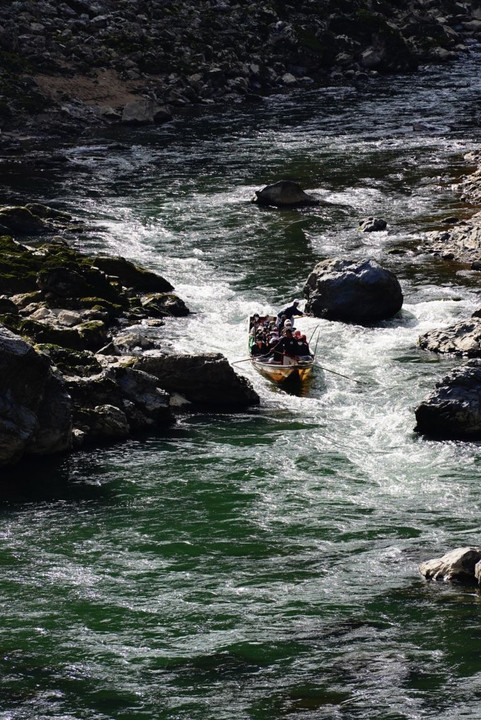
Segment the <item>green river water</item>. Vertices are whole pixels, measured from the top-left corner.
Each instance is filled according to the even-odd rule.
[[[37,201],[67,209],[96,227],[75,241],[80,249],[124,255],[166,276],[195,314],[159,328],[172,350],[191,352],[221,351],[232,362],[246,357],[246,319],[253,311],[271,311],[299,295],[314,263],[325,257],[375,258],[399,276],[405,300],[401,316],[373,328],[309,319],[302,321],[309,334],[319,326],[318,362],[364,384],[319,369],[305,397],[276,390],[244,363],[236,366],[260,393],[261,407],[239,414],[180,413],[176,425],[166,432],[5,472],[1,504],[1,571],[0,720],[54,719],[59,720],[355,720],[478,720],[481,694],[481,596],[477,590],[425,583],[418,563],[464,544],[479,544],[479,496],[481,449],[477,443],[431,442],[414,433],[414,408],[458,360],[425,354],[416,347],[420,333],[464,319],[479,305],[479,275],[418,252],[422,236],[450,214],[468,214],[449,184],[465,169],[464,154],[479,145],[480,56],[474,52],[454,66],[426,69],[416,76],[372,79],[366,86],[297,91],[287,97],[273,96],[260,105],[201,109],[155,129],[107,131],[24,158],[3,161],[0,188],[5,203]],[[301,211],[260,210],[249,202],[256,188],[288,176],[321,198],[321,206]],[[358,221],[371,214],[388,220],[386,233],[360,234]]]

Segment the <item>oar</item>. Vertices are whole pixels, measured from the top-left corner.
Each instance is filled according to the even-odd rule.
[[[251,360],[251,357],[250,357],[248,358],[247,358],[232,362],[231,365],[235,365],[241,363],[246,362]]]
[[[328,368],[317,363],[318,366],[325,371],[333,373],[358,384],[365,385],[366,383],[362,381],[357,380],[351,377]],[[315,357],[320,336],[320,332],[317,337],[313,357]],[[311,336],[310,343],[316,331],[320,329],[320,323],[314,330]]]
[[[322,369],[326,371],[340,376],[358,384],[365,385],[366,385],[366,383],[362,381],[357,380],[351,377],[328,368],[317,363],[318,366]]]

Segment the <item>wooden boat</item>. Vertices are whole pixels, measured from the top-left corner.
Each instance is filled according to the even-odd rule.
[[[274,362],[271,355],[256,357],[251,355],[251,364],[259,373],[273,382],[281,386],[298,384],[302,386],[310,379],[314,364],[314,357],[299,359],[285,357]],[[267,315],[265,316],[251,316],[249,319],[249,353],[251,354],[252,346],[254,343],[254,335],[251,331],[255,325],[275,327],[276,317]]]

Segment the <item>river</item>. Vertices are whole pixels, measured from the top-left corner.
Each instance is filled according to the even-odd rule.
[[[64,208],[94,226],[75,241],[85,251],[121,254],[166,276],[194,313],[188,318],[170,321],[160,330],[173,351],[224,353],[232,362],[246,358],[246,317],[254,311],[271,311],[299,296],[311,268],[324,257],[374,258],[397,274],[404,291],[401,316],[372,328],[307,318],[298,324],[316,335],[319,369],[305,397],[278,391],[245,363],[236,365],[260,393],[261,406],[241,414],[181,413],[170,431],[28,467],[2,493],[0,719],[113,720],[319,720],[478,719],[481,688],[481,604],[477,590],[426,583],[419,574],[418,563],[460,546],[479,543],[480,446],[474,443],[429,441],[415,434],[414,408],[457,361],[420,352],[416,342],[421,332],[466,318],[479,304],[479,275],[418,252],[423,233],[451,215],[468,215],[450,185],[465,170],[464,154],[480,145],[481,54],[474,52],[454,65],[424,69],[417,75],[373,79],[359,86],[299,90],[252,105],[198,109],[155,129],[105,130],[74,143],[49,147],[31,163],[13,158],[3,166],[0,189],[7,202],[38,201]],[[288,176],[321,199],[320,207],[287,211],[264,210],[250,203],[256,189]],[[372,214],[389,222],[385,233],[359,233],[358,221]]]

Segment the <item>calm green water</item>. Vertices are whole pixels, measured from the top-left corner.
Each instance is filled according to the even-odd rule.
[[[80,139],[76,145],[48,150],[30,164],[13,159],[1,167],[0,188],[5,201],[38,200],[71,210],[96,226],[76,242],[81,248],[122,254],[164,274],[196,314],[165,326],[165,342],[178,351],[222,351],[232,362],[245,357],[245,319],[252,311],[270,311],[301,294],[308,273],[319,259],[335,255],[377,259],[399,275],[406,299],[401,317],[373,329],[306,319],[303,326],[310,335],[319,326],[319,362],[362,383],[319,370],[305,398],[278,392],[245,364],[238,365],[261,395],[261,407],[245,414],[182,414],[170,432],[11,472],[0,503],[2,627],[0,661],[0,719],[178,720],[478,719],[481,693],[481,596],[474,590],[425,584],[418,571],[419,563],[461,545],[479,543],[479,495],[481,451],[477,444],[426,441],[414,433],[414,408],[455,361],[422,354],[415,345],[421,332],[466,318],[478,304],[478,277],[417,253],[421,235],[449,214],[464,213],[448,184],[464,167],[462,156],[479,143],[480,58],[475,55],[453,67],[427,70],[418,76],[374,80],[369,86],[296,93],[288,98],[272,97],[264,105],[199,112],[153,130]],[[304,211],[263,211],[248,202],[257,188],[288,175],[322,198],[321,207]],[[363,236],[355,228],[368,214],[386,218],[389,232]]]

